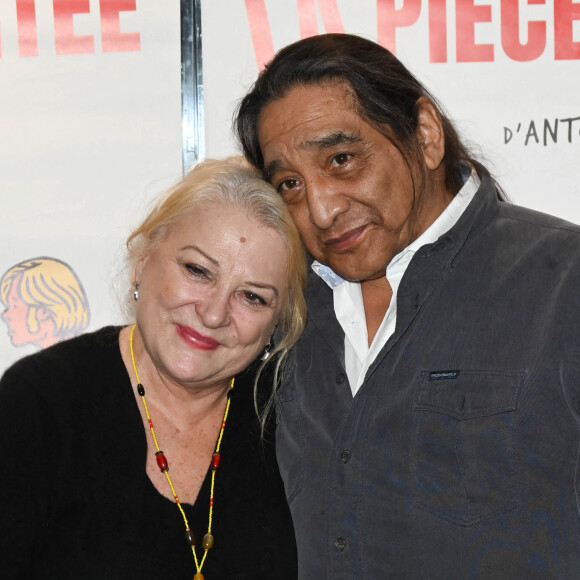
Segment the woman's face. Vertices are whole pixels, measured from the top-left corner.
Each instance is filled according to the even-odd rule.
[[[264,227],[249,219],[246,214],[223,205],[194,209],[170,228],[156,251],[138,264],[136,271],[136,281],[139,286],[139,299],[137,303],[137,325],[146,350],[157,371],[175,383],[195,387],[226,384],[230,378],[248,366],[263,350],[271,336],[287,299],[287,284],[288,252],[282,239],[276,231]]]

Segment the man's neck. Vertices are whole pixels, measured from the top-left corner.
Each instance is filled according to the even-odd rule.
[[[361,288],[364,306],[369,347],[372,342],[382,322],[391,302],[392,294],[392,290],[386,276],[380,278],[371,280],[366,280],[361,282]]]

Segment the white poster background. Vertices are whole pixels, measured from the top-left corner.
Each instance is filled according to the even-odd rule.
[[[85,2],[60,0],[61,8],[80,11],[72,17],[75,37],[92,36],[95,50],[88,53],[56,54],[54,5],[52,0],[35,0],[37,56],[20,55],[17,0],[0,0],[0,193],[3,202],[0,217],[0,275],[18,262],[45,255],[65,262],[75,271],[86,292],[90,307],[89,331],[123,319],[121,304],[131,290],[123,272],[124,241],[131,228],[139,223],[150,200],[181,176],[181,59],[179,2],[160,0],[137,0],[133,8],[119,12],[120,32],[139,34],[139,50],[103,51],[99,0],[87,1],[84,14],[77,8]],[[12,346],[6,325],[0,322],[0,371],[21,356],[39,350],[34,345]],[[131,0],[107,0],[110,8],[130,6]]]
[[[231,132],[231,124],[236,104],[259,74],[253,40],[265,46],[271,38],[274,51],[301,38],[301,26],[309,14],[315,13],[316,22],[310,24],[318,33],[342,31],[361,35],[375,41],[379,40],[379,12],[391,4],[412,22],[395,27],[395,53],[442,104],[462,134],[498,180],[513,202],[580,223],[580,3],[569,0],[462,0],[320,0],[203,0],[202,4],[203,54],[206,125],[206,150],[208,156],[221,156],[238,150]],[[457,62],[466,51],[464,41],[456,39],[457,7],[475,15],[473,39],[477,51],[492,46],[493,58],[486,62]],[[544,47],[540,55],[528,61],[517,61],[507,56],[502,43],[502,25],[507,38],[525,45],[528,41],[528,26],[533,20],[545,24],[545,42],[536,34],[532,40]],[[447,62],[430,62],[429,16],[446,4],[444,42],[447,52]],[[563,38],[570,33],[575,58],[555,59],[556,37]],[[518,30],[501,15],[502,6],[519,10]],[[257,27],[260,33],[253,39],[251,32],[252,13],[268,15]],[[550,135],[544,145],[544,123],[546,119],[553,130],[558,119],[557,143]],[[556,12],[558,26],[566,25],[555,34]],[[470,36],[464,23],[459,31]],[[382,26],[382,39],[387,34]]]
[[[89,330],[124,320],[120,304],[131,293],[122,269],[124,240],[130,228],[140,221],[150,200],[181,176],[180,27],[179,2],[162,0],[0,0],[0,194],[4,203],[0,219],[0,275],[22,260],[45,256],[66,262],[80,279],[90,304]],[[383,42],[390,36],[397,54],[443,104],[462,132],[483,158],[514,202],[580,222],[579,186],[580,180],[580,5],[577,0],[277,0],[202,0],[202,29],[206,156],[219,157],[239,151],[231,133],[232,116],[239,100],[254,81],[266,56],[301,37],[315,33],[345,31]],[[519,9],[518,42],[525,46],[530,21],[544,23],[545,39],[541,53],[527,61],[515,61],[505,53],[502,37],[502,7]],[[73,36],[92,39],[91,52],[62,54],[56,48],[56,40],[55,5],[71,12]],[[456,39],[457,8],[476,15],[471,39],[476,49],[491,45],[494,56],[483,62],[459,62],[466,41]],[[101,12],[103,6],[117,10],[120,33],[139,35],[139,50],[105,50]],[[18,7],[21,15],[34,6],[36,55],[22,54]],[[0,323],[0,370],[21,356],[37,350],[36,346],[13,347],[5,324]],[[432,62],[430,18],[442,5],[444,18],[437,24],[446,54],[444,62]],[[555,58],[557,39],[568,35],[574,58]],[[381,12],[394,7],[401,22],[387,33]],[[557,137],[544,140],[544,121],[553,129],[559,119]],[[561,14],[568,11],[563,28]]]

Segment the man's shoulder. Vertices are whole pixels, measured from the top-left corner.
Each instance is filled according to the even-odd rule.
[[[483,236],[475,242],[479,251],[498,253],[507,260],[512,260],[521,265],[527,263],[526,267],[535,268],[540,264],[560,264],[570,282],[580,283],[580,226],[564,219],[545,213],[508,203],[500,203],[498,211],[482,232]]]
[[[573,223],[562,218],[525,207],[509,203],[500,203],[498,217],[501,220],[506,220],[506,226],[511,221],[511,227],[517,227],[534,229],[539,232],[543,230],[545,234],[556,234],[569,235],[572,237],[580,236],[580,225]]]

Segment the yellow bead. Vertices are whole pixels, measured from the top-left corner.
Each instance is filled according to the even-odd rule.
[[[212,548],[214,544],[214,539],[213,535],[208,533],[204,535],[202,542],[202,546],[204,550],[208,550]]]

